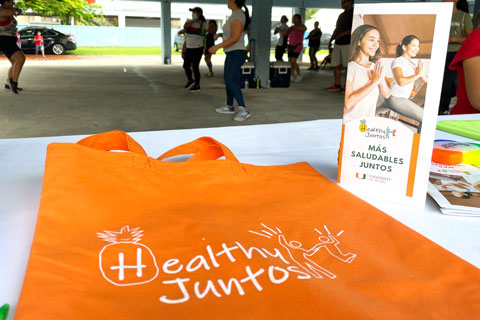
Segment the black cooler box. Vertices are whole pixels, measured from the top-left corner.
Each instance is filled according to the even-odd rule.
[[[284,62],[272,62],[270,65],[270,86],[273,87],[288,87],[290,86],[290,82],[291,68],[290,63]]]
[[[245,88],[245,83],[247,82],[249,83],[249,87],[251,87],[255,86],[255,67],[253,63],[251,62],[246,62],[241,68],[240,82],[240,86],[241,88]]]

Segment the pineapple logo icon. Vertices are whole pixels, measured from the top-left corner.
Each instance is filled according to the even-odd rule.
[[[159,270],[155,257],[150,249],[143,244],[139,243],[144,231],[138,228],[130,229],[130,226],[123,226],[120,231],[105,231],[102,233],[97,233],[97,236],[110,244],[103,247],[99,254],[99,268],[104,278],[109,282],[117,286],[127,286],[144,284],[152,281],[158,276]]]
[[[362,120],[360,121],[361,123],[359,127],[360,132],[366,132],[367,130],[366,120]]]

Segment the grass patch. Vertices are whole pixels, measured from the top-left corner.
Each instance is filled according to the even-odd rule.
[[[69,51],[65,54],[72,55],[133,55],[131,56],[140,55],[146,55],[161,56],[161,47],[102,47],[86,46],[82,46],[73,51]],[[328,55],[328,50],[320,50],[316,55],[324,56]],[[181,55],[181,51],[176,52],[172,46],[172,55],[177,56]],[[224,55],[222,48],[216,53],[219,55]],[[308,53],[307,48],[305,53]]]
[[[131,55],[133,56],[138,55],[144,55],[161,56],[161,47],[108,47],[82,46],[73,51],[69,51],[65,54],[72,55]],[[181,56],[181,51],[176,52],[173,46],[172,49],[172,56]],[[216,54],[224,55],[223,49],[220,49]]]
[[[79,47],[73,51],[68,51],[67,54],[74,55],[135,55],[148,55],[161,56],[161,47],[93,47],[84,46],[86,47]],[[176,52],[172,48],[172,54],[174,55],[181,54]]]

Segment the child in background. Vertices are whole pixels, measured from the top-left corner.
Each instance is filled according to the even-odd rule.
[[[380,42],[380,36],[379,31],[373,26],[367,25],[360,26],[352,33],[345,94],[344,113],[344,123],[354,120],[375,116],[376,106],[380,91],[385,98],[389,98],[390,94],[390,90],[383,74],[383,66],[379,59],[381,54],[379,42]]]
[[[43,36],[42,36],[40,31],[39,30],[34,38],[36,50],[36,58],[38,58],[38,52],[41,51],[43,58],[46,59],[44,51],[44,41]]]
[[[218,39],[219,35],[217,35],[218,26],[215,20],[209,20],[208,25],[208,32],[206,36],[205,58],[204,56],[204,58],[206,63],[209,70],[208,74],[207,72],[207,77],[213,77],[213,67],[211,61],[212,54],[209,52],[209,48],[215,45],[215,40]]]

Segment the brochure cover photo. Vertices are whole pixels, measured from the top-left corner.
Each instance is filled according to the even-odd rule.
[[[338,181],[341,186],[358,195],[407,204],[420,207],[424,206],[427,189],[429,169],[439,103],[452,8],[451,3],[417,4],[361,4],[355,6],[346,82],[344,112],[339,162]]]

